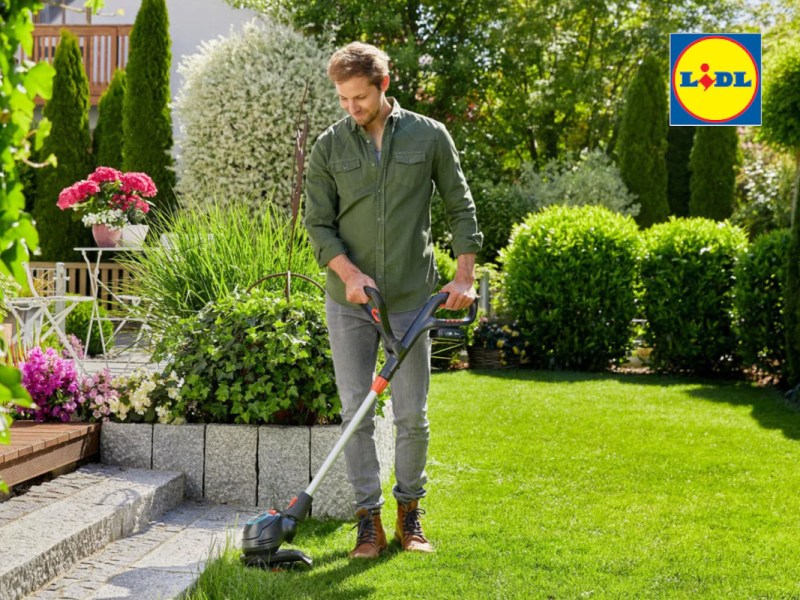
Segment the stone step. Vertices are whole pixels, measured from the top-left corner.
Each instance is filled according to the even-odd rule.
[[[241,509],[225,505],[215,505],[193,501],[186,502],[157,518],[142,530],[124,539],[118,540],[80,562],[67,572],[30,596],[25,600],[72,600],[125,598],[164,600],[180,597],[194,584],[202,571],[206,561],[224,551],[226,544],[240,546],[242,525],[257,509]]]
[[[0,600],[15,600],[37,590],[56,577],[71,569],[75,564],[114,541],[141,530],[154,518],[182,502],[184,491],[184,474],[99,465],[86,465],[78,470],[31,489],[25,494],[0,503]]]

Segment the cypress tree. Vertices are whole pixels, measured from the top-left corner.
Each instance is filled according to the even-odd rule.
[[[636,219],[641,227],[648,227],[655,223],[666,220],[668,216],[666,151],[667,147],[667,89],[661,66],[656,58],[649,56],[643,60],[627,91],[618,140],[618,158],[621,175],[630,192],[636,195],[642,209]]]
[[[666,157],[668,176],[668,202],[671,215],[682,217],[689,216],[690,184],[690,175],[689,164],[691,150],[696,127],[691,126],[681,126],[679,127],[669,127],[667,137],[667,153]]]
[[[52,97],[45,105],[43,113],[52,123],[51,133],[46,139],[42,149],[42,156],[55,155],[58,163],[57,167],[46,167],[39,170],[37,180],[37,197],[32,208],[40,238],[41,259],[49,261],[68,261],[77,260],[73,247],[92,245],[91,231],[79,221],[73,220],[73,211],[61,211],[56,204],[60,190],[80,180],[86,178],[93,169],[89,123],[89,87],[77,38],[66,30],[62,30],[59,44],[56,49],[53,64],[55,72]]]
[[[735,126],[699,126],[696,131],[690,157],[690,192],[689,215],[695,217],[703,217],[720,221],[727,219],[732,215],[735,204],[735,188],[736,171],[740,162],[739,158],[738,135]]]
[[[122,113],[124,97],[126,89],[126,78],[124,70],[116,70],[109,86],[101,96],[98,106],[98,118],[93,137],[93,152],[97,166],[106,166],[118,169],[122,169],[123,127]]]
[[[123,103],[123,170],[145,172],[154,180],[159,192],[153,203],[163,209],[172,209],[177,204],[174,195],[175,177],[171,152],[173,144],[171,115],[169,107],[170,91],[169,83],[171,56],[167,8],[164,0],[143,0],[130,35],[129,59],[126,70],[127,85]]]

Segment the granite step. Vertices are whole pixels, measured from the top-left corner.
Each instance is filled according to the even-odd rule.
[[[111,543],[143,529],[155,518],[183,502],[184,475],[176,472],[165,472],[91,464],[38,486],[33,487],[25,494],[0,503],[0,600],[15,600],[33,592],[74,567],[77,563]]]
[[[126,538],[115,541],[77,564],[67,572],[25,599],[28,600],[68,600],[130,598],[145,600],[165,600],[180,597],[193,586],[208,560],[220,554],[228,546],[239,546],[241,542],[241,523],[258,511],[254,508],[250,509],[192,501],[187,501],[176,508],[161,515],[140,531]]]

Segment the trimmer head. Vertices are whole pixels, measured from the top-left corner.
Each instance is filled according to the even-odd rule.
[[[282,512],[271,510],[247,521],[242,536],[242,545],[243,553],[240,558],[245,565],[269,569],[289,568],[301,563],[310,567],[313,561],[299,550],[279,550],[280,546],[285,542],[291,542],[295,536],[298,523],[304,521],[310,510],[312,498],[308,495],[302,492],[291,501],[287,509]]]
[[[292,569],[298,567],[311,567],[313,563],[312,559],[299,550],[278,550],[273,553],[248,555],[242,554],[240,558],[245,565],[249,567],[253,567],[276,571]]]

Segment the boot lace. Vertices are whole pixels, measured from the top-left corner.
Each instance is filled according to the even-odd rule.
[[[425,509],[416,508],[418,509],[411,510],[405,513],[404,518],[404,534],[407,536],[416,536],[425,540],[420,520],[420,515],[425,514]]]
[[[368,514],[364,516],[361,516],[359,520],[350,530],[358,528],[356,545],[358,546],[364,544],[376,544],[377,540],[377,531],[374,525],[373,515]]]

